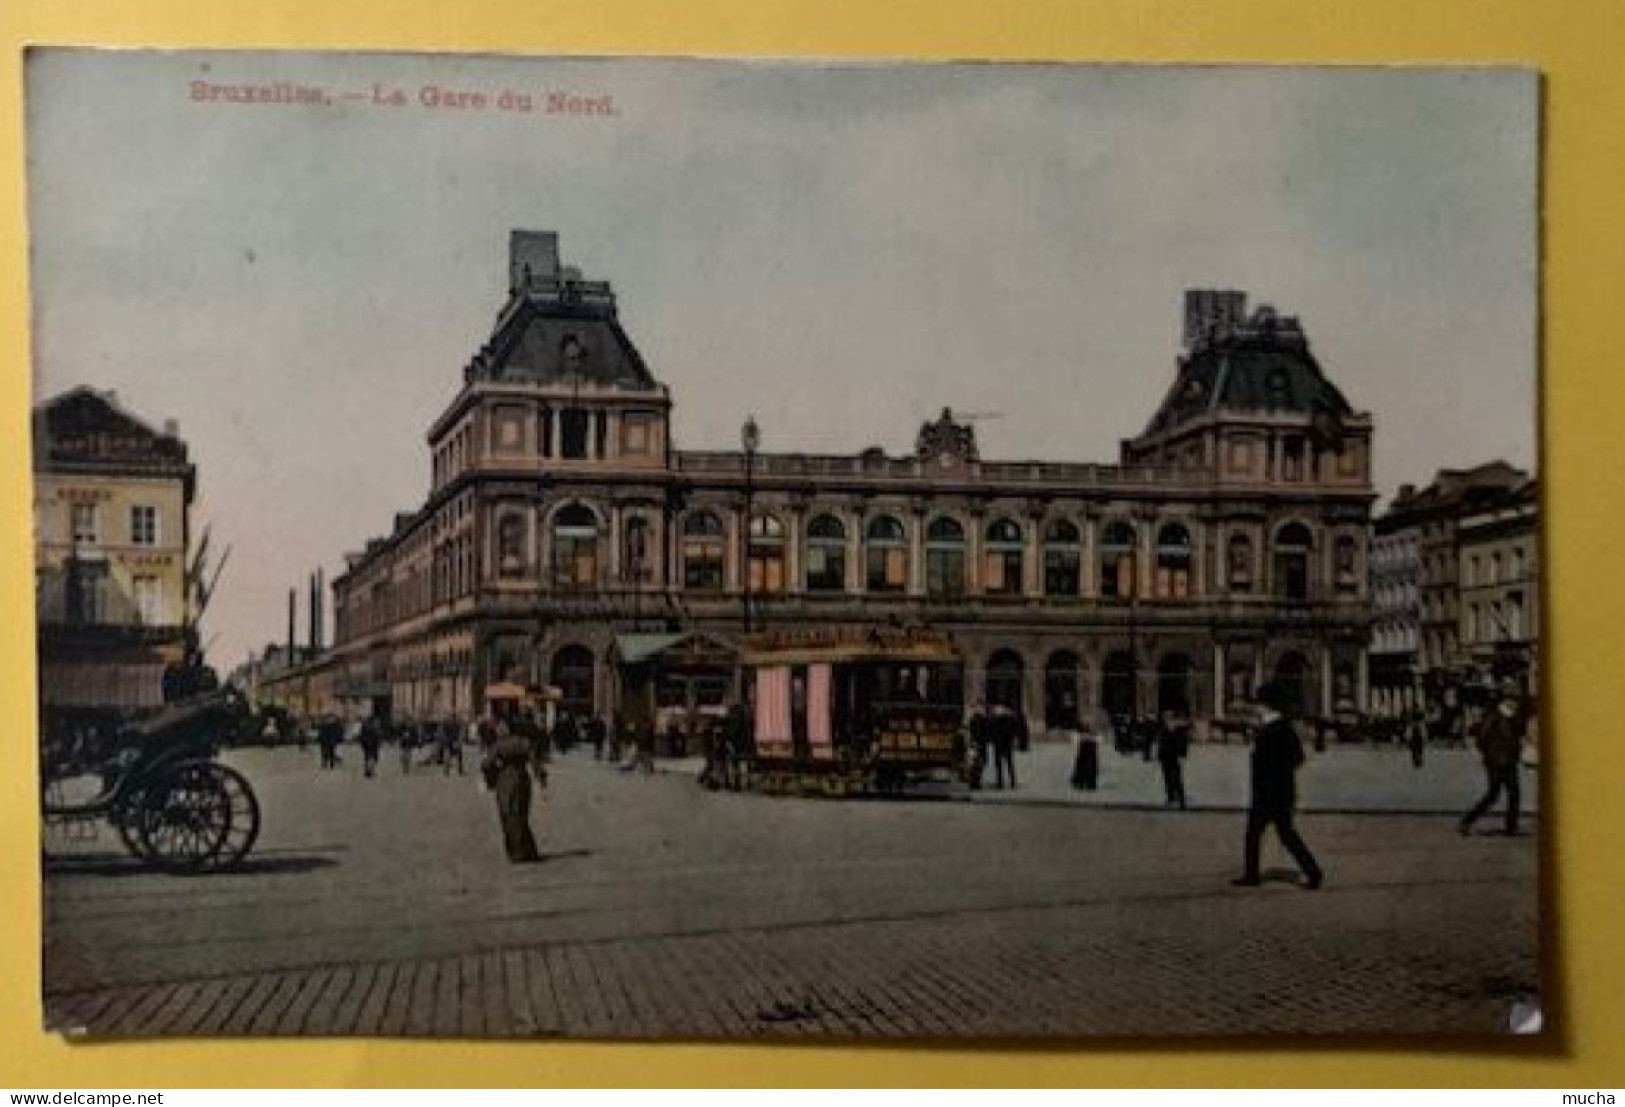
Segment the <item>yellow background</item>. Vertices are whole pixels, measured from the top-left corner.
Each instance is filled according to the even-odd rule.
[[[330,0],[223,3],[218,0],[5,0],[0,5],[0,487],[0,607],[10,622],[0,647],[0,873],[6,899],[0,962],[0,1087],[751,1084],[1349,1085],[1535,1086],[1579,1090],[1625,1086],[1625,675],[1616,549],[1625,546],[1619,440],[1625,384],[1620,325],[1625,309],[1625,149],[1625,0],[910,0],[874,7],[805,0],[569,0],[465,0],[455,5]],[[38,878],[31,635],[28,341],[20,49],[29,42],[118,46],[440,50],[521,53],[599,53],[1237,62],[1520,63],[1545,73],[1543,476],[1546,482],[1549,688],[1544,803],[1553,1037],[1544,1043],[1445,1044],[1185,1043],[1168,1049],[1134,1042],[951,1050],[291,1042],[71,1046],[39,1031]]]

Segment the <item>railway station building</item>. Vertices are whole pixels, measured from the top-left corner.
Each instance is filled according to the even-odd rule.
[[[763,451],[748,424],[738,450],[687,450],[671,439],[672,395],[622,324],[613,287],[561,263],[555,233],[513,231],[504,302],[491,334],[464,368],[461,390],[427,431],[431,492],[356,554],[332,583],[335,643],[327,658],[338,694],[382,704],[399,719],[465,717],[483,709],[483,690],[497,683],[556,688],[573,712],[615,713],[619,659],[697,634],[714,655],[747,633],[860,633],[866,628],[918,627],[951,634],[965,657],[967,698],[1023,711],[1035,733],[1089,704],[1123,715],[1176,707],[1205,724],[1223,720],[1265,679],[1285,680],[1306,716],[1330,719],[1366,707],[1371,423],[1323,372],[1298,321],[1228,290],[1187,292],[1182,351],[1172,350],[1166,398],[1110,462],[984,458],[972,424],[948,410],[923,415],[912,454],[893,457],[877,449],[830,455]],[[715,682],[686,680],[687,694],[726,699],[733,686],[721,673]]]

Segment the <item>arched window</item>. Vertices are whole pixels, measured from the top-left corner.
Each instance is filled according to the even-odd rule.
[[[938,517],[928,525],[925,539],[926,587],[928,595],[934,598],[959,598],[965,593],[965,540],[963,527],[955,520],[948,517]]]
[[[1273,552],[1273,594],[1278,599],[1297,602],[1308,601],[1310,588],[1309,569],[1312,544],[1310,532],[1302,524],[1292,523],[1281,528],[1276,534]]]
[[[556,651],[551,662],[550,683],[562,692],[561,709],[579,719],[590,717],[594,712],[594,689],[595,659],[591,651],[584,646],[570,645]]]
[[[1235,533],[1230,536],[1227,545],[1227,577],[1229,590],[1233,593],[1242,594],[1250,593],[1253,589],[1253,553],[1251,540],[1245,534]]]
[[[985,699],[988,707],[1004,707],[1019,716],[1023,713],[1024,666],[1020,655],[1012,650],[999,650],[991,656],[988,663],[985,686]]]
[[[631,516],[625,522],[623,542],[623,576],[627,582],[635,584],[646,583],[652,579],[652,545],[651,532],[648,520],[641,516]]]
[[[889,516],[879,516],[869,522],[865,534],[866,587],[871,592],[900,593],[906,591],[908,583],[907,548],[904,528],[898,520]]]
[[[1291,651],[1280,658],[1274,669],[1274,678],[1281,686],[1286,695],[1285,712],[1291,718],[1301,718],[1312,714],[1310,707],[1313,702],[1313,667],[1303,654]]]
[[[1189,531],[1181,524],[1167,524],[1160,529],[1157,537],[1155,593],[1160,598],[1185,598],[1189,596],[1192,558]]]
[[[1194,665],[1189,656],[1181,653],[1170,653],[1163,657],[1158,667],[1157,708],[1159,712],[1172,711],[1187,716],[1192,709]]]
[[[750,520],[749,555],[750,591],[754,594],[778,594],[784,592],[786,585],[785,573],[786,559],[784,525],[775,515],[754,515]]]
[[[1337,591],[1342,594],[1355,594],[1359,588],[1358,561],[1358,544],[1354,536],[1344,535],[1337,539],[1334,549],[1334,578]]]
[[[1054,520],[1046,528],[1044,534],[1044,591],[1046,596],[1071,597],[1080,594],[1081,554],[1080,534],[1077,527],[1065,520]]]
[[[845,573],[847,558],[845,528],[839,520],[829,515],[819,515],[808,523],[807,576],[806,586],[809,592],[841,592],[845,590]]]
[[[555,587],[580,590],[593,588],[597,585],[598,543],[597,521],[591,510],[581,504],[572,504],[561,509],[554,517],[552,536],[552,552],[553,578]]]
[[[724,586],[724,563],[725,547],[723,527],[716,515],[707,511],[698,511],[688,516],[683,523],[681,554],[684,590],[703,592],[723,591]]]
[[[1111,654],[1105,659],[1101,673],[1100,707],[1113,719],[1132,718],[1140,713],[1138,690],[1139,669],[1134,655],[1126,651],[1118,651]]]
[[[1126,523],[1118,522],[1110,525],[1103,532],[1100,549],[1100,595],[1106,598],[1131,598],[1136,592],[1135,572],[1136,568],[1135,546],[1136,539],[1133,527]]]
[[[1023,562],[1024,540],[1021,527],[1011,519],[1000,519],[989,525],[985,533],[983,584],[983,592],[990,595],[1020,595],[1024,591],[1023,576]]]
[[[1079,707],[1080,665],[1078,654],[1068,650],[1052,653],[1045,664],[1045,725],[1052,728],[1072,728],[1078,726],[1080,717]]]

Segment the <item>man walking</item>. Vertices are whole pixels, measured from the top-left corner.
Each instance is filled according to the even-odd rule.
[[[1013,755],[1020,731],[1017,716],[1009,707],[1001,704],[995,707],[991,725],[991,736],[994,749],[996,788],[1003,790],[1008,772],[1009,788],[1017,788]]]
[[[1523,736],[1522,713],[1517,699],[1511,696],[1502,697],[1496,708],[1483,723],[1477,741],[1487,778],[1487,789],[1480,801],[1461,819],[1458,830],[1464,836],[1470,835],[1473,824],[1493,806],[1504,790],[1508,796],[1503,829],[1508,836],[1516,836],[1521,798],[1520,794],[1519,765]]]
[[[1189,723],[1173,710],[1163,711],[1156,739],[1156,755],[1162,772],[1167,806],[1177,806],[1181,811],[1187,807],[1182,763],[1188,752],[1189,738]]]
[[[1304,759],[1301,741],[1286,714],[1289,704],[1285,687],[1273,682],[1258,690],[1258,700],[1262,708],[1259,726],[1254,737],[1251,759],[1251,800],[1244,844],[1244,874],[1232,883],[1237,886],[1256,886],[1260,884],[1260,850],[1263,832],[1273,824],[1281,843],[1304,873],[1303,887],[1312,891],[1321,888],[1325,874],[1294,828],[1295,776]]]

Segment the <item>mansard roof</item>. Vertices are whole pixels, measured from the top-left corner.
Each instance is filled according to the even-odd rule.
[[[36,406],[33,415],[35,469],[40,470],[55,468],[93,469],[126,472],[154,472],[189,477],[192,471],[185,444],[168,428],[161,433],[120,406],[115,394],[80,386]]]
[[[514,231],[511,249],[509,299],[499,315],[491,337],[470,363],[465,374],[467,381],[518,382],[537,384],[584,384],[653,391],[660,387],[618,321],[615,295],[608,282],[583,280],[575,268],[558,264],[557,236],[552,232]]]
[[[1216,328],[1198,337],[1188,355],[1180,360],[1178,375],[1146,430],[1149,434],[1167,430],[1206,413],[1217,411],[1291,413],[1340,419],[1355,414],[1349,402],[1322,371],[1296,318],[1276,315],[1270,308],[1260,307],[1249,320],[1237,326]]]

